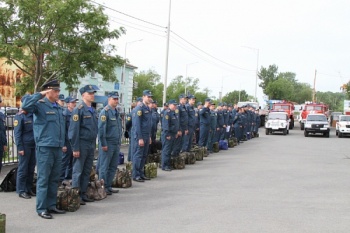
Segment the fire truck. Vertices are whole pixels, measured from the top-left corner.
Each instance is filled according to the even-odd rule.
[[[300,126],[301,130],[304,130],[304,126],[306,118],[307,118],[308,114],[313,113],[318,113],[326,115],[326,116],[328,119],[329,109],[328,105],[327,105],[323,103],[319,103],[307,102],[304,107],[301,113]]]
[[[293,103],[292,102],[283,100],[284,101],[273,103],[272,106],[272,110],[271,108],[270,112],[286,112],[288,115],[290,120],[289,125],[289,129],[293,129],[294,127],[294,112],[295,108]]]

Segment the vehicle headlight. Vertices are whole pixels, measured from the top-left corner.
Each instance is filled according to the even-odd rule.
[[[329,124],[325,124],[324,127],[328,128],[329,126]]]
[[[305,124],[305,127],[311,128],[311,124]]]

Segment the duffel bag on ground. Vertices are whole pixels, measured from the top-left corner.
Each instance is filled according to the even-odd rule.
[[[72,188],[71,186],[67,185],[61,185],[58,189],[56,207],[61,210],[70,211],[68,212],[73,212],[77,211],[80,207],[80,200],[79,189],[77,188]]]
[[[1,187],[1,191],[10,192],[16,191],[16,183],[17,173],[18,167],[14,167],[16,168],[12,168],[5,177],[0,186]]]
[[[200,147],[200,150],[203,155],[203,157],[208,157],[208,152],[206,147]]]
[[[235,137],[232,138],[234,142],[234,146],[237,146],[238,144],[238,139]]]
[[[132,161],[131,163],[130,161],[126,163],[126,170],[130,172],[131,175],[132,173]]]
[[[214,142],[216,143],[213,143],[213,151],[214,153],[218,153],[220,151],[219,147],[219,143],[218,142]]]
[[[145,176],[149,178],[156,178],[157,176],[157,170],[158,168],[157,163],[150,163],[146,164],[144,168]]]
[[[117,169],[115,176],[112,182],[112,187],[121,188],[128,188],[132,186],[132,184],[131,171],[124,168],[122,169]]]
[[[228,144],[226,140],[220,140],[219,142],[219,146],[220,150],[228,150]]]
[[[183,154],[185,157],[185,164],[195,164],[196,160],[196,157],[194,152],[182,152],[184,153],[180,153]]]
[[[1,214],[0,212],[0,233],[5,233],[6,231],[6,216],[5,214]]]
[[[234,146],[234,141],[231,137],[228,141],[228,146],[229,148],[233,148]]]
[[[172,157],[171,158],[171,165],[173,169],[184,169],[185,167],[185,157],[182,155],[178,155],[180,156]]]
[[[91,181],[89,184],[86,194],[89,199],[100,200],[104,199],[108,196],[107,195],[104,185],[104,181],[102,178],[101,180]]]
[[[191,151],[192,152],[194,152],[195,153],[196,161],[202,161],[203,159],[203,154],[199,147],[198,146],[194,146]]]

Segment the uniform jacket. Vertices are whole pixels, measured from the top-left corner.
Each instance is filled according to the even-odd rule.
[[[21,111],[14,117],[14,130],[15,140],[17,147],[18,151],[24,151],[24,146],[28,147],[29,148],[35,148],[34,134],[33,129],[33,114],[31,113],[24,114],[24,113],[25,112]]]
[[[194,109],[194,106],[189,105],[191,104],[186,104],[186,108],[188,115],[188,129],[195,129],[196,119],[196,113]]]
[[[150,109],[143,103],[142,103],[133,110],[132,123],[132,127],[134,131],[134,136],[137,140],[146,138],[150,138],[151,133],[152,121],[152,114]]]
[[[108,144],[119,145],[121,145],[122,129],[122,125],[120,116],[117,110],[118,109],[112,109],[112,107],[108,105],[107,104],[101,111],[99,115],[98,124],[98,131],[99,143],[100,141],[102,147],[108,146]]]
[[[200,125],[204,125],[209,126],[210,124],[210,109],[206,107],[203,107],[200,111],[199,113],[200,117]]]
[[[176,135],[180,128],[179,127],[179,120],[177,119],[178,117],[175,113],[175,111],[170,111],[172,110],[168,109],[164,112],[164,116],[162,120],[162,135],[164,135],[166,137],[170,136],[174,137]]]
[[[4,114],[1,111],[0,114],[0,146],[2,146],[2,147],[7,145],[7,139],[6,132],[5,119],[6,119]]]

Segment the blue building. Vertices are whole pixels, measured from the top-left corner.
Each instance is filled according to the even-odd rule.
[[[125,75],[122,75],[124,67],[116,67],[115,72],[118,78],[118,82],[113,82],[103,81],[103,76],[97,73],[92,73],[80,79],[80,83],[73,91],[69,92],[65,89],[67,87],[65,83],[61,83],[61,94],[65,94],[65,97],[70,96],[77,97],[80,101],[81,97],[79,90],[80,88],[86,85],[96,85],[99,89],[95,95],[96,108],[98,109],[102,107],[104,102],[107,100],[107,96],[108,92],[113,91],[118,91],[119,95],[119,106],[123,112],[129,113],[132,103],[133,89],[133,85],[134,71],[138,68],[130,64],[126,64],[125,69]]]

